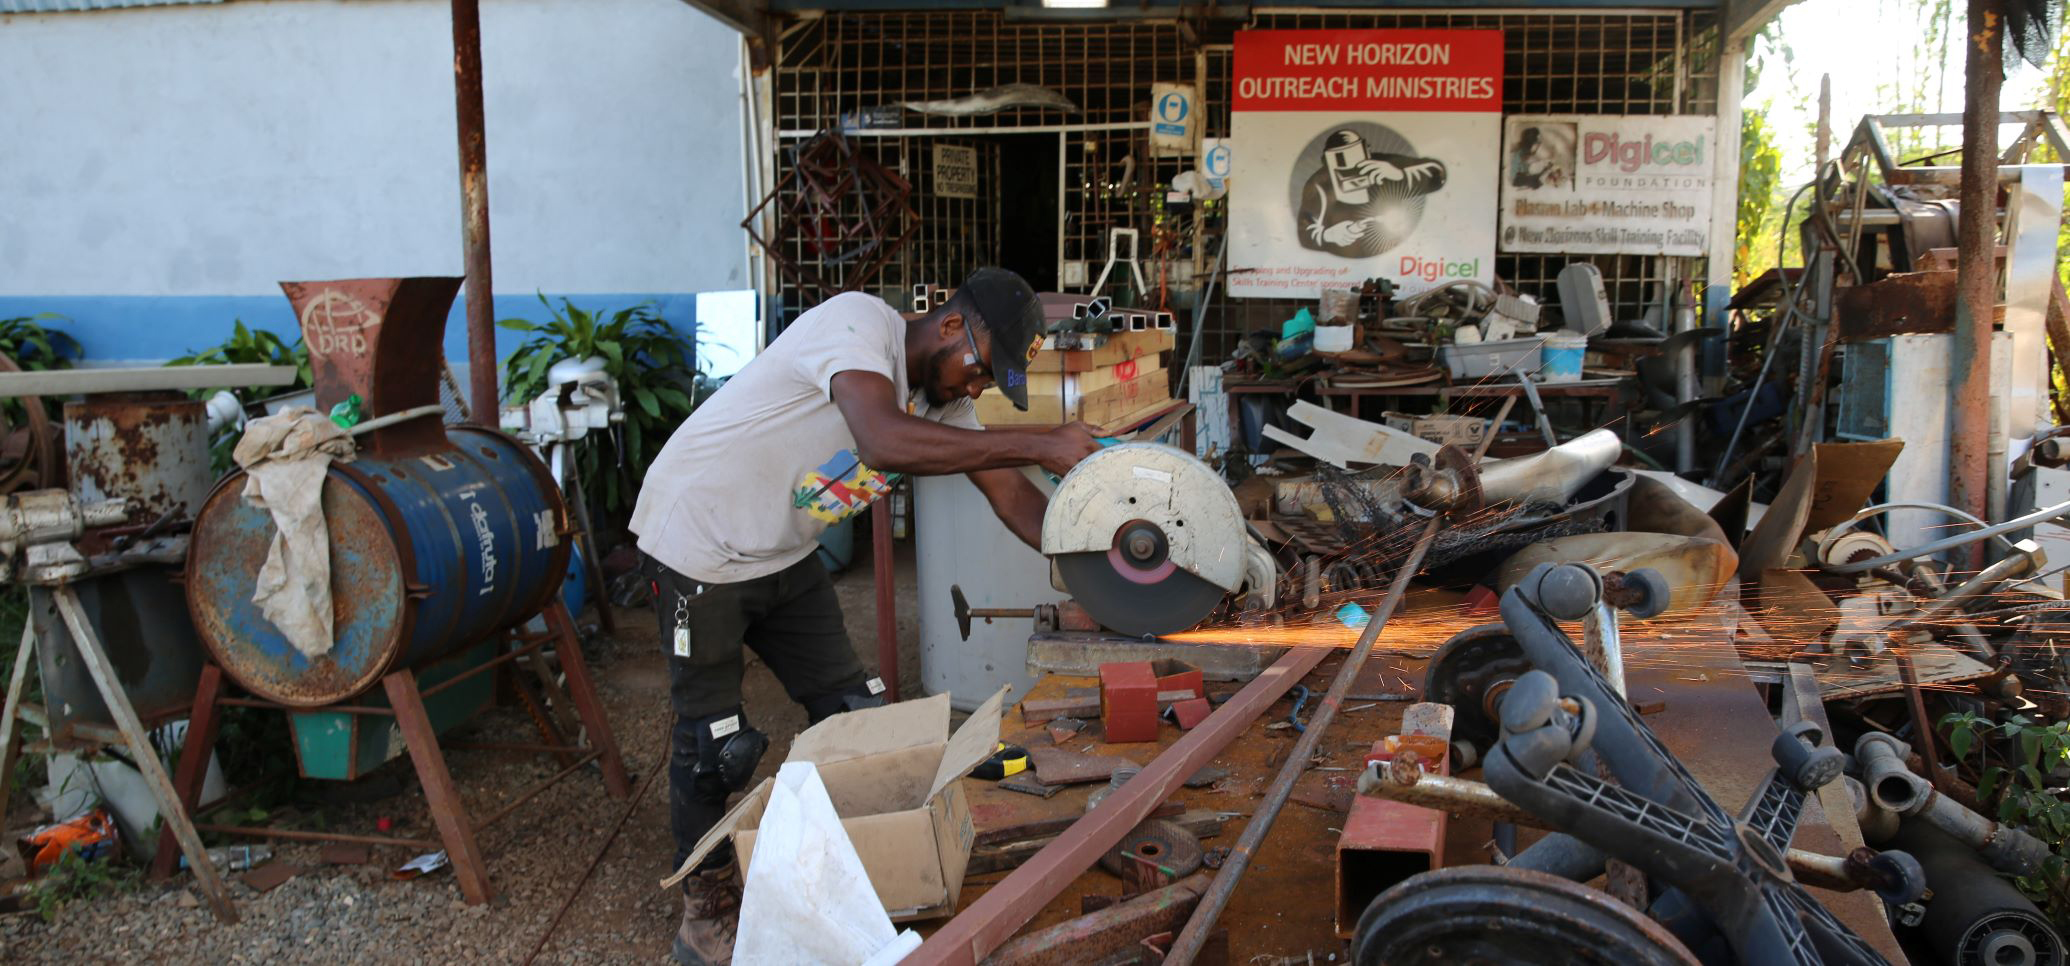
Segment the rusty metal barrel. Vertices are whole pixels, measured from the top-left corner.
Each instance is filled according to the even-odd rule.
[[[313,707],[350,701],[393,670],[418,667],[521,624],[544,607],[559,588],[569,563],[565,505],[545,465],[526,447],[494,429],[448,425],[433,411],[359,436],[357,459],[330,464],[320,497],[330,546],[333,638],[331,649],[312,658],[295,648],[253,601],[258,575],[276,530],[271,515],[244,500],[245,473],[232,473],[211,491],[195,523],[186,578],[190,609],[203,642],[231,679],[258,696],[290,706]],[[284,283],[311,347],[318,409],[359,394],[370,419],[409,412],[437,403],[437,368],[444,319],[459,279],[384,279],[318,283]]]
[[[308,707],[345,701],[368,689],[391,669],[420,666],[522,621],[542,609],[566,572],[570,545],[560,532],[564,510],[543,464],[521,445],[493,429],[459,426],[446,430],[451,447],[419,456],[333,464],[323,483],[322,505],[331,547],[331,591],[335,630],[331,651],[312,660],[296,649],[251,599],[275,529],[271,516],[243,499],[244,473],[234,473],[217,486],[204,505],[192,539],[187,577],[190,606],[201,637],[227,674],[256,695],[288,705]]]

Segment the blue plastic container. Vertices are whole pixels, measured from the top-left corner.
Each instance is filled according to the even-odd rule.
[[[243,500],[244,474],[235,472],[216,486],[196,519],[188,562],[187,599],[200,637],[227,674],[256,695],[291,706],[312,707],[344,701],[365,692],[393,668],[416,668],[510,628],[541,609],[561,586],[571,561],[564,504],[544,465],[523,446],[499,432],[477,427],[449,427],[447,447],[403,458],[357,460],[330,466],[321,500],[331,543],[331,590],[335,628],[332,649],[312,660],[293,647],[250,598],[275,530],[270,515]]]

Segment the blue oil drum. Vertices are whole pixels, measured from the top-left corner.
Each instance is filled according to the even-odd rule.
[[[473,426],[447,427],[449,447],[405,458],[362,458],[332,465],[323,484],[322,503],[330,543],[334,643],[330,651],[312,659],[297,650],[251,599],[275,529],[271,516],[242,498],[246,475],[234,472],[214,488],[197,517],[190,545],[186,582],[190,609],[200,637],[227,675],[256,695],[288,706],[313,707],[346,701],[366,691],[392,670],[418,667],[519,624],[546,606],[567,573],[571,541],[565,534],[566,509],[545,465],[525,447],[500,432]]]

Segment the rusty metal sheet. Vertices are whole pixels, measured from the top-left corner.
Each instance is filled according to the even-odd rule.
[[[439,379],[444,364],[443,341],[446,319],[462,279],[447,277],[415,277],[279,283],[292,305],[309,349],[317,409],[323,413],[352,395],[358,395],[368,418],[439,403]],[[442,415],[433,414],[365,434],[356,441],[363,455],[398,456],[446,446]],[[475,417],[492,420],[493,412]]]
[[[1205,873],[1186,878],[1169,886],[1016,939],[999,947],[985,962],[994,966],[1030,966],[1097,962],[1138,948],[1143,938],[1172,931],[1183,925],[1213,876]]]
[[[1924,271],[1892,274],[1876,282],[1844,288],[1835,295],[1837,341],[1844,344],[1886,338],[1900,334],[1937,334],[1953,332],[1956,310],[1956,271]]]
[[[1028,752],[1031,765],[1039,781],[1046,785],[1061,785],[1108,780],[1117,767],[1136,766],[1136,762],[1123,757],[1086,754],[1055,747],[1038,745],[1030,748]]]
[[[143,526],[165,518],[191,521],[208,495],[213,478],[205,405],[199,400],[107,395],[90,397],[64,405],[65,454],[71,492],[84,503],[125,498],[130,501],[128,522]]]

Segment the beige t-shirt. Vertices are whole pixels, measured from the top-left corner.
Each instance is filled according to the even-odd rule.
[[[641,550],[678,573],[708,583],[734,583],[776,573],[812,553],[825,527],[854,515],[891,488],[889,479],[860,462],[851,432],[830,394],[831,380],[838,371],[859,370],[886,376],[914,414],[949,425],[981,430],[972,400],[960,398],[938,409],[906,384],[905,320],[884,300],[862,293],[842,293],[803,314],[677,428],[647,471],[629,525]]]

